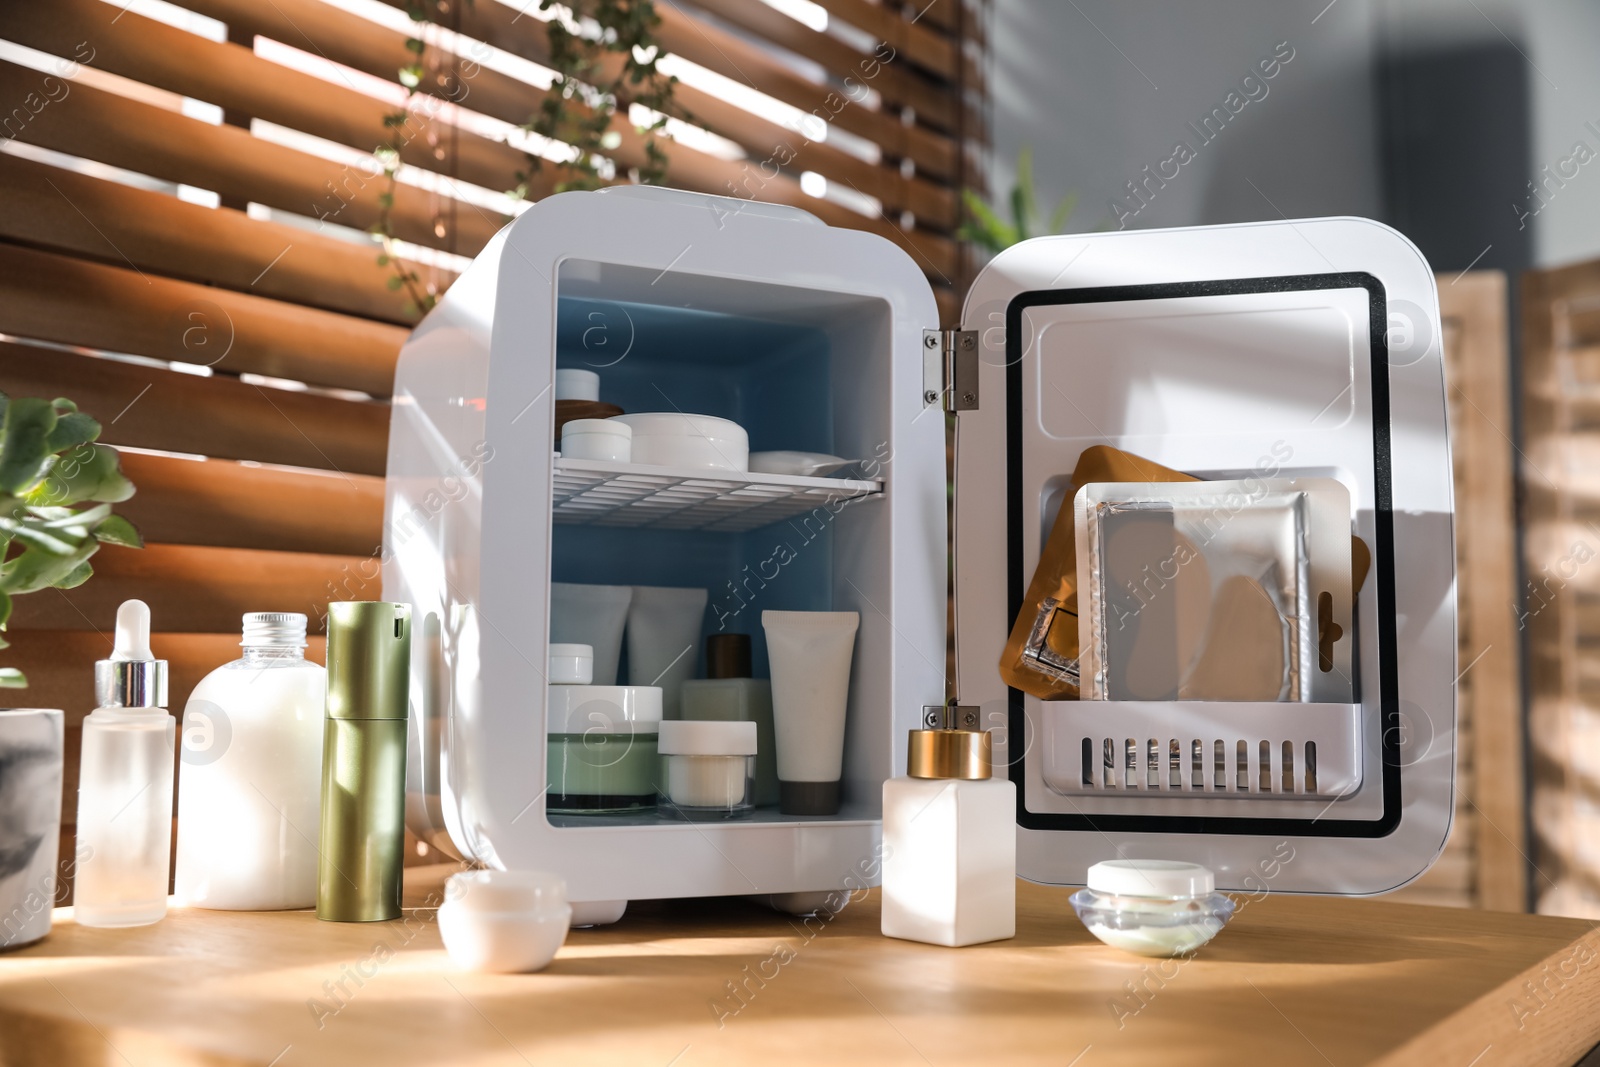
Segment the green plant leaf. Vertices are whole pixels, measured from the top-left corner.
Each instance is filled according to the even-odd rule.
[[[964,228],[963,238],[971,240],[992,252],[998,252],[1016,243],[1018,237],[1015,229],[1007,224],[970,188],[962,191],[963,201],[972,217],[972,222]]]
[[[44,528],[44,524],[27,519],[19,520],[0,517],[0,531],[4,531],[10,538],[32,550],[37,550],[53,556],[61,557],[68,556],[75,552],[82,543],[88,532],[85,528],[80,536],[74,537],[69,533]]]
[[[28,684],[23,673],[18,668],[0,668],[0,688],[26,688]]]
[[[92,527],[111,514],[111,506],[107,504],[100,504],[80,512],[68,508],[43,507],[28,509],[33,518],[40,520],[43,528],[51,530],[70,529],[76,527]]]
[[[99,548],[99,543],[90,537],[69,556],[57,556],[29,547],[20,554],[0,565],[0,589],[14,595],[28,593],[51,587],[69,576]]]
[[[38,398],[19,398],[11,401],[7,407],[0,429],[0,492],[17,495],[35,483],[42,473],[51,451],[47,443],[57,421],[55,410],[49,402]]]
[[[1017,168],[1017,184],[1012,193],[1012,205],[1018,240],[1025,240],[1031,235],[1032,227],[1036,212],[1036,200],[1031,146],[1023,148],[1019,153]]]
[[[1066,222],[1075,208],[1078,200],[1078,195],[1075,191],[1063,197],[1052,214],[1048,233],[1057,234],[1064,232]]]
[[[57,453],[96,440],[101,432],[101,425],[94,418],[73,410],[58,415],[57,421],[47,440],[46,446],[49,451]],[[63,402],[59,397],[55,403],[59,405]]]
[[[93,575],[92,567],[88,561],[84,561],[55,583],[55,587],[59,589],[71,589],[83,584]]]
[[[3,590],[0,590],[0,629],[2,631],[8,622],[12,612],[13,604],[10,595]],[[7,647],[2,639],[0,639],[0,648]]]
[[[135,526],[124,517],[115,515],[110,515],[93,526],[92,534],[100,542],[135,548],[145,547],[142,537]]]
[[[119,458],[115,449],[95,443],[86,443],[58,456],[50,466],[43,480],[24,497],[30,504],[48,506],[65,506],[91,500],[114,503],[124,501],[134,494],[134,487],[121,472]]]

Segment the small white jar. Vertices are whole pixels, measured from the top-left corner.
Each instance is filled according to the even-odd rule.
[[[606,421],[629,425],[632,430],[632,462],[649,465],[685,468],[704,468],[743,471],[748,469],[749,444],[747,432],[735,422],[717,417],[673,412],[658,412],[620,415]]]
[[[563,457],[568,458],[627,463],[632,461],[632,428],[614,418],[601,419],[575,419],[564,424],[561,431],[560,450]]]
[[[547,683],[554,685],[591,685],[593,680],[593,649],[591,645],[571,643],[554,643],[549,646]]]
[[[555,373],[555,399],[597,402],[599,398],[600,379],[598,374],[591,370],[572,368],[558,368]]]
[[[550,963],[569,931],[572,910],[567,901],[564,878],[547,872],[478,870],[454,874],[446,883],[445,901],[438,909],[437,918],[440,934],[453,962],[462,969],[494,973],[523,973],[541,970]]]
[[[1230,919],[1236,908],[1231,898],[1214,891],[1214,874],[1202,865],[1177,861],[1143,859],[1103,861],[1088,868],[1087,888],[1074,893],[1069,902],[1092,934],[1104,943],[1137,955],[1156,957],[1188,956],[1210,941]]]
[[[662,721],[657,744],[661,759],[661,794],[658,800],[658,812],[692,818],[727,818],[747,815],[753,808],[755,758],[757,751],[757,724],[749,721],[677,721]]]

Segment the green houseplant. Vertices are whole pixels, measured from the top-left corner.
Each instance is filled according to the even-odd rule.
[[[112,513],[111,504],[129,499],[136,489],[121,472],[116,450],[96,443],[102,426],[68,399],[8,398],[0,393],[0,631],[5,629],[15,596],[50,588],[68,589],[82,584],[93,574],[89,561],[102,542],[142,548],[142,537],[128,520]],[[26,686],[21,670],[0,667],[0,687]]]
[[[1033,236],[1061,233],[1076,206],[1077,194],[1067,194],[1057,205],[1047,223],[1042,224],[1036,217],[1036,200],[1031,148],[1023,148],[1019,154],[1016,172],[1018,178],[1009,198],[1010,221],[1002,218],[1000,212],[988,205],[972,189],[964,189],[961,195],[969,216],[958,232],[959,238],[971,242],[993,254]]]

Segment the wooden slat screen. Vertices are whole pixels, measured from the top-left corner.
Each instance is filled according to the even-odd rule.
[[[1600,672],[1596,655],[1600,641],[1600,389],[1600,259],[1564,268],[1531,272],[1522,279],[1523,395],[1524,586],[1518,607],[1519,622],[1526,627],[1530,702],[1528,728],[1534,901],[1539,912],[1600,918]]]
[[[140,493],[120,509],[144,530],[146,550],[101,549],[89,584],[18,599],[3,663],[22,667],[35,682],[24,701],[68,708],[72,764],[94,659],[106,653],[116,603],[136,595],[152,604],[161,652],[172,657],[174,712],[202,673],[235,654],[240,613],[249,610],[305,611],[319,628],[328,599],[376,596],[390,393],[396,353],[418,315],[365,232],[381,218],[387,184],[374,151],[392,137],[384,121],[406,103],[399,72],[414,61],[406,0],[57,1],[6,5],[0,51],[0,391],[17,396],[70,396],[100,421]],[[690,136],[668,144],[667,185],[801,206],[831,224],[873,231],[905,248],[923,268],[951,326],[974,264],[958,238],[962,187],[983,188],[985,0],[799,0],[812,22],[790,16],[796,0],[657,0],[662,49],[684,74],[675,96]],[[441,292],[517,208],[504,194],[526,163],[514,129],[532,118],[544,94],[529,66],[551,62],[546,29],[530,0],[432,0],[425,70],[481,59],[457,102],[430,76],[412,99],[402,178],[387,214],[408,265]],[[621,174],[646,160],[642,137],[621,115],[611,156]],[[572,173],[548,164],[529,183],[535,199]]]

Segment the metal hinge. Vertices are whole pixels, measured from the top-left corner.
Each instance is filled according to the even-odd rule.
[[[949,412],[977,410],[979,406],[978,361],[978,336],[976,331],[956,330],[924,330],[924,367],[923,398],[926,407],[941,404]]]
[[[975,730],[979,728],[979,710],[977,706],[953,704],[941,705],[923,706],[923,729],[954,729]]]

